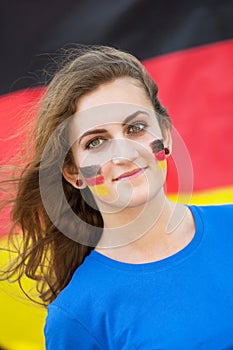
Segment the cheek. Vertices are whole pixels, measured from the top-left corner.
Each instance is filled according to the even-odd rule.
[[[154,140],[151,144],[150,142],[150,146],[154,155],[155,159],[156,160],[158,165],[161,170],[166,170],[167,166],[167,165],[164,148],[163,140],[159,139],[160,140]]]
[[[108,196],[109,192],[108,188],[104,182],[104,177],[102,174],[102,170],[100,165],[91,165],[93,166],[80,167],[81,172],[85,178],[87,184],[91,191],[94,195],[103,196]]]

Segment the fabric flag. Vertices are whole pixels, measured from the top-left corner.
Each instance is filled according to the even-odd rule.
[[[108,45],[128,51],[138,57],[159,86],[159,98],[167,109],[179,134],[174,134],[175,139],[185,142],[192,167],[186,170],[183,164],[177,166],[177,159],[170,158],[168,168],[167,193],[173,198],[179,192],[179,196],[192,193],[191,203],[225,203],[233,201],[233,164],[232,160],[233,106],[233,20],[233,2],[229,0],[218,1],[214,0],[179,1],[165,0],[152,1],[138,0],[110,1],[104,0],[54,1],[46,2],[1,2],[0,7],[2,30],[0,76],[0,164],[5,164],[18,152],[27,132],[20,133],[25,118],[32,118],[31,109],[42,94],[50,78],[45,71],[53,72],[56,67],[55,61],[61,47],[69,48],[79,44],[97,44]],[[29,306],[20,303],[14,304],[13,297],[1,292],[0,303],[5,316],[1,318],[0,346],[12,349],[43,349],[42,325],[44,320],[44,314],[41,310],[40,316],[27,318]],[[7,233],[1,225],[0,233]],[[190,169],[193,177],[190,185]]]

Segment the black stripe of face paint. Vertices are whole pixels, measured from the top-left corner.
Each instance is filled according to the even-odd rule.
[[[163,140],[161,139],[157,140],[156,140],[151,143],[150,146],[152,148],[152,152],[155,154],[165,149],[164,148]]]
[[[93,178],[99,175],[101,175],[101,167],[98,165],[91,165],[93,166],[80,167],[80,170],[84,177],[87,178]]]

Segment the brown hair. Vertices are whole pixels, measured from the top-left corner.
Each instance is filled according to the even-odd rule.
[[[22,235],[22,244],[16,258],[7,271],[7,278],[16,277],[20,285],[22,276],[25,275],[37,282],[37,290],[45,306],[55,299],[58,294],[69,282],[73,274],[93,248],[76,242],[64,235],[50,219],[45,209],[41,196],[39,180],[39,173],[41,169],[41,158],[46,145],[48,145],[51,134],[55,133],[49,148],[49,157],[43,165],[42,169],[49,179],[48,185],[56,191],[56,187],[62,164],[58,163],[64,155],[65,161],[63,165],[72,166],[72,155],[70,150],[65,157],[67,150],[58,127],[75,112],[79,98],[95,89],[100,85],[120,77],[128,76],[136,79],[145,90],[154,107],[161,129],[171,128],[171,121],[166,111],[161,105],[157,97],[158,87],[146,71],[140,61],[130,54],[110,47],[98,46],[89,46],[83,48],[69,50],[66,54],[66,58],[60,69],[54,76],[39,103],[38,117],[33,135],[33,151],[29,161],[21,172],[19,177],[13,181],[17,187],[17,192],[13,201],[11,215],[13,223],[9,236],[10,240],[14,240],[16,228],[20,228]],[[101,234],[103,226],[102,216],[96,207],[90,192],[86,189],[85,195],[90,197],[88,202],[92,201],[92,205],[88,205],[79,191],[62,178],[63,187],[66,199],[75,214],[85,222],[99,228]],[[61,204],[59,218],[65,222],[66,212]],[[81,223],[77,230],[86,234],[87,227]]]

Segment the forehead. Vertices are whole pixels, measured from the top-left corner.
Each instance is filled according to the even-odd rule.
[[[123,103],[139,105],[143,106],[150,109],[154,109],[153,108],[152,104],[141,82],[133,78],[129,77],[122,77],[106,83],[100,85],[92,91],[80,97],[77,106],[77,112],[83,111],[88,109],[94,107],[105,104],[116,103]]]

